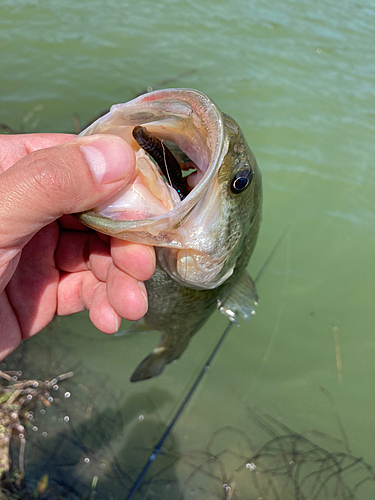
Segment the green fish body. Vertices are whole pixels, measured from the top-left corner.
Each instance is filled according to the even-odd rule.
[[[254,284],[246,272],[246,268],[256,243],[261,221],[262,193],[261,175],[254,156],[250,150],[237,123],[230,117],[222,113],[208,97],[198,91],[187,89],[168,89],[149,93],[125,104],[112,107],[110,112],[89,127],[83,134],[102,133],[113,133],[128,141],[136,151],[137,169],[133,186],[142,185],[142,196],[136,199],[139,189],[128,186],[105,205],[78,215],[79,219],[88,226],[115,237],[156,246],[157,267],[154,275],[146,284],[149,300],[149,310],[142,320],[131,327],[132,331],[159,330],[162,334],[159,344],[138,366],[132,376],[131,381],[143,380],[160,375],[167,364],[180,357],[192,338],[217,308],[234,322],[239,314],[247,321],[254,312],[257,296]],[[162,180],[162,173],[151,157],[132,139],[131,132],[138,126],[145,127],[161,141],[177,151],[176,155],[183,168],[194,166],[195,171],[183,180],[188,195],[184,198]],[[141,219],[131,218],[134,212],[144,214]],[[146,187],[148,195],[144,196]]]

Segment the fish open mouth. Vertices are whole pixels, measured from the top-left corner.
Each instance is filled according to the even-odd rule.
[[[166,89],[145,94],[127,103],[112,106],[109,112],[88,127],[80,135],[110,134],[119,136],[129,144],[135,152],[136,164],[132,179],[111,199],[88,211],[76,215],[81,222],[96,230],[117,238],[158,247],[158,263],[169,275],[182,284],[201,289],[215,288],[233,272],[222,268],[228,253],[227,246],[222,250],[215,243],[215,232],[221,212],[221,192],[218,182],[218,173],[228,149],[228,143],[223,115],[213,101],[201,92],[190,89]]]
[[[180,150],[176,144],[159,138],[143,126],[138,125],[132,129],[132,145],[136,155],[136,165],[133,177],[127,185],[114,196],[94,209],[97,213],[115,220],[133,220],[148,219],[162,215],[170,211],[188,196],[197,183],[198,172],[205,173]]]
[[[201,196],[196,196],[198,188],[205,179],[212,178],[211,171],[221,150],[221,116],[216,107],[204,94],[186,89],[171,89],[147,94],[127,103],[113,106],[108,114],[102,117],[87,128],[81,135],[101,134],[105,133],[117,135],[130,144],[135,152],[136,158],[136,166],[133,177],[127,185],[108,201],[94,208],[92,212],[115,221],[137,221],[158,218],[172,211],[181,204],[186,205],[184,212],[188,213]]]

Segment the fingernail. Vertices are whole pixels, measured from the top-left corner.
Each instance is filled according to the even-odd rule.
[[[119,138],[111,137],[106,138],[100,137],[89,142],[81,146],[80,148],[84,155],[96,180],[100,184],[106,184],[127,178],[132,172],[135,161],[134,153],[130,146],[124,141]]]
[[[115,328],[115,333],[118,332],[119,329],[121,325],[121,320],[119,316],[116,312],[114,312]]]
[[[148,300],[146,288],[143,281],[138,281],[139,288],[144,299],[145,300],[146,310],[148,309]]]
[[[156,266],[156,256],[154,248],[150,246],[147,246],[147,247],[152,258],[153,264],[155,268]]]

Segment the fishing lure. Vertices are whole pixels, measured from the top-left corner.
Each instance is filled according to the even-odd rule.
[[[181,172],[180,165],[168,147],[152,134],[143,126],[136,126],[133,130],[132,134],[138,145],[148,153],[155,161],[160,168],[163,174],[169,181],[173,188],[175,189],[182,200],[188,195],[187,190]]]

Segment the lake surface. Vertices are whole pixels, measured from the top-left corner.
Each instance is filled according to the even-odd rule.
[[[165,444],[165,454],[157,458],[136,498],[206,498],[281,499],[298,498],[291,484],[280,486],[282,479],[274,479],[274,491],[260,483],[282,460],[273,447],[265,463],[250,462],[251,450],[268,449],[266,444],[277,436],[278,450],[288,450],[288,461],[297,463],[298,452],[291,458],[292,443],[278,438],[296,433],[335,455],[347,451],[375,466],[375,305],[375,168],[375,1],[294,0],[222,1],[174,0],[155,1],[89,0],[2,0],[0,7],[0,122],[22,132],[76,132],[73,118],[77,113],[82,126],[112,104],[126,101],[150,87],[192,87],[207,93],[223,111],[237,119],[260,165],[264,184],[264,214],[259,240],[248,270],[255,277],[281,237],[274,255],[258,281],[260,305],[256,316],[230,333],[211,368]],[[228,322],[218,311],[195,337],[186,353],[156,380],[130,385],[129,378],[136,365],[158,342],[158,333],[125,339],[104,336],[90,324],[87,314],[66,318],[23,345],[25,372],[42,370],[50,376],[76,365],[77,385],[70,390],[82,407],[95,407],[96,420],[88,418],[84,410],[70,420],[66,443],[34,433],[33,444],[41,453],[30,450],[28,461],[36,478],[53,462],[55,473],[83,494],[97,475],[97,498],[125,498],[132,484]],[[374,483],[364,483],[372,490],[358,489],[357,496],[366,500],[373,497]],[[307,466],[313,468],[313,454],[303,440]],[[350,488],[363,479],[357,468],[348,483]],[[84,387],[98,393],[94,406]],[[66,402],[66,411],[74,416],[73,399]],[[329,498],[322,488],[314,498]],[[45,459],[52,451],[60,460]],[[13,356],[6,368],[17,367]],[[323,484],[322,473],[315,473],[316,480]],[[335,479],[342,474],[340,460]]]

